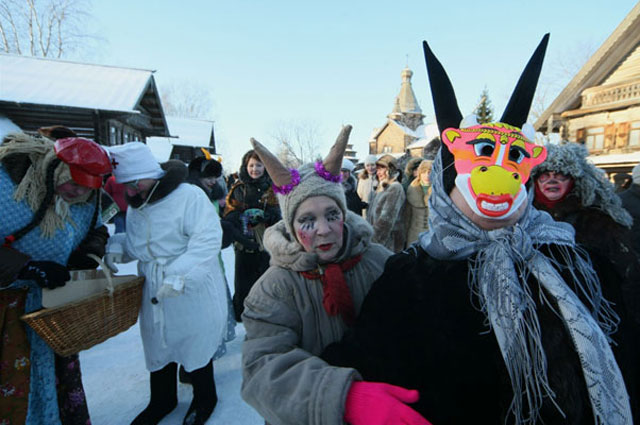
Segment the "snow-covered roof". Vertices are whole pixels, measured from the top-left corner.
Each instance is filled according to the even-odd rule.
[[[149,137],[146,142],[153,154],[155,158],[158,162],[163,163],[169,160],[173,147],[170,141],[172,139],[161,137]]]
[[[196,119],[167,116],[166,119],[171,135],[178,137],[171,139],[172,144],[197,147],[209,147],[212,137],[214,129],[212,121]]]
[[[1,114],[0,115],[0,145],[3,140],[8,134],[21,131],[21,129],[7,117]]]
[[[0,100],[27,103],[98,109],[102,110],[134,112],[150,81],[154,71],[89,64],[6,54],[0,54]]]
[[[169,159],[172,147],[176,145],[181,146],[202,147],[215,149],[214,140],[214,125],[213,121],[204,120],[171,116],[167,116],[166,119],[170,134],[175,137],[168,138],[166,137],[147,137],[147,144],[158,151],[158,157],[164,157],[166,153],[165,161]]]
[[[418,127],[414,133],[416,136],[420,134],[420,138],[416,140],[407,146],[407,149],[422,148],[426,146],[430,141],[439,136],[439,130],[437,124],[429,124]]]
[[[416,136],[416,132],[422,127],[418,127],[415,131],[406,126],[400,122],[395,120],[391,118],[388,118],[386,123],[382,126],[374,130],[371,136],[370,141],[375,141],[380,135],[391,123],[397,126],[402,132],[415,138],[420,136]]]

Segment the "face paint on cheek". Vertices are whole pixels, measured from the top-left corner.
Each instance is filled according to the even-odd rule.
[[[297,235],[301,245],[308,251],[311,249],[312,243],[312,237],[308,231],[305,231],[301,229],[302,230],[298,230]]]

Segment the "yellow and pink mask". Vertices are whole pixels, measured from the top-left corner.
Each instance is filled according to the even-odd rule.
[[[537,84],[549,38],[546,33],[534,52],[520,77],[499,122],[478,124],[473,114],[464,119],[458,105],[453,87],[442,65],[425,40],[423,44],[435,114],[441,135],[442,145],[440,152],[443,169],[442,179],[447,195],[456,186],[474,213],[483,217],[497,220],[507,218],[515,212],[527,199],[526,183],[533,168],[546,159],[546,148],[533,143],[535,132],[532,126],[526,123]]]
[[[508,217],[521,206],[527,197],[525,185],[533,168],[544,161],[546,157],[545,147],[532,143],[523,133],[520,128],[502,123],[488,123],[464,128],[448,128],[443,131],[441,137],[442,141],[454,157],[455,169],[457,173],[455,184],[472,210],[477,214],[487,218],[502,219]]]

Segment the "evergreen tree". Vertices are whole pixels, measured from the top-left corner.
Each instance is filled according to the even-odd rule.
[[[474,111],[474,113],[477,117],[478,124],[493,122],[493,109],[491,103],[490,99],[489,101],[488,91],[486,87],[482,91],[478,105]]]

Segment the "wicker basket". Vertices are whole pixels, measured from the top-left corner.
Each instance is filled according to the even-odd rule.
[[[114,288],[112,282],[110,287],[105,288],[101,293],[54,308],[45,308],[25,315],[21,317],[56,353],[62,356],[67,356],[92,347],[126,330],[136,323],[141,302],[144,277],[131,276],[131,280],[120,284]],[[111,282],[110,274],[103,265],[107,279]]]

